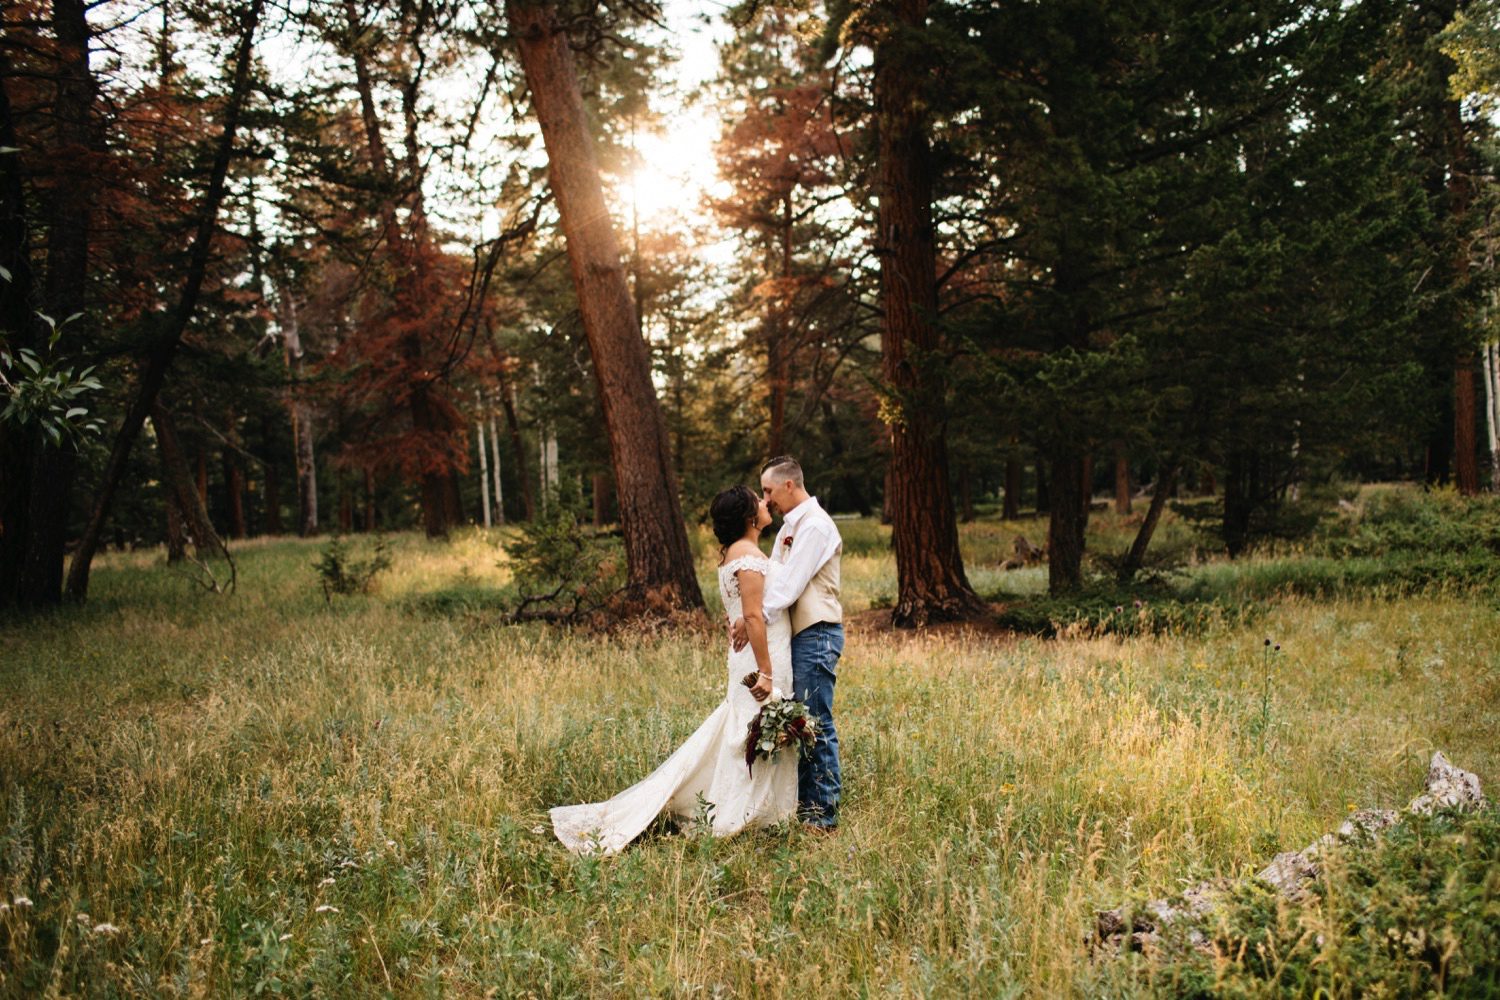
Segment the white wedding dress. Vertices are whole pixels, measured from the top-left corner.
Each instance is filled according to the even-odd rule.
[[[747,828],[768,826],[794,815],[797,804],[797,749],[781,749],[770,760],[757,760],[752,773],[745,763],[747,727],[761,707],[741,681],[758,667],[748,644],[742,651],[727,654],[726,697],[693,735],[648,777],[604,802],[556,807],[549,811],[556,836],[569,850],[583,854],[613,854],[624,848],[663,812],[689,824],[699,816],[699,796],[712,806],[708,814],[713,836],[729,836]],[[761,555],[748,555],[728,562],[718,570],[720,592],[729,622],[741,616],[741,598],[735,572],[741,570],[760,572],[768,577],[779,568]],[[792,690],[789,614],[781,614],[766,635],[773,668],[773,688],[789,697]]]

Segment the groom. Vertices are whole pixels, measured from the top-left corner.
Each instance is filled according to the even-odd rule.
[[[799,760],[799,817],[807,826],[826,832],[837,827],[841,777],[837,739],[832,712],[837,663],[844,647],[843,613],[839,599],[842,540],[834,521],[806,491],[802,469],[792,457],[782,456],[770,460],[761,471],[761,488],[770,512],[783,518],[770,558],[783,566],[770,580],[762,600],[767,623],[781,613],[790,613],[794,697],[805,704],[818,725],[818,738],[812,752]],[[741,618],[732,627],[734,648],[739,651],[749,640]]]

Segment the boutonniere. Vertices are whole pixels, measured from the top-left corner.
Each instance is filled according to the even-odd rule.
[[[789,535],[783,539],[781,545],[784,550],[789,549],[793,543],[793,536]]]

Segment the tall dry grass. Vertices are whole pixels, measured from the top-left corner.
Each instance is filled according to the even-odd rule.
[[[432,611],[423,594],[501,588],[507,579],[494,533],[470,532],[443,546],[402,536],[378,594],[324,604],[311,568],[317,545],[285,540],[241,547],[241,591],[229,599],[193,592],[151,553],[102,559],[88,607],[5,627],[0,643],[0,969],[0,995],[15,996],[399,995],[404,996],[1153,995],[1160,985],[1134,963],[1092,962],[1083,943],[1093,909],[1211,875],[1243,873],[1337,825],[1351,805],[1400,805],[1415,791],[1433,746],[1487,779],[1499,774],[1500,616],[1492,602],[1451,594],[1391,601],[1286,597],[1270,604],[1252,630],[1224,626],[1201,635],[1041,640],[951,632],[922,638],[854,627],[840,669],[838,711],[847,791],[839,834],[817,839],[793,829],[720,841],[654,833],[616,859],[574,859],[551,840],[544,811],[555,804],[605,797],[648,772],[709,713],[723,685],[718,631],[593,637],[495,625],[485,610]],[[875,604],[894,576],[875,525],[854,525],[846,575],[855,605]],[[1010,536],[988,528],[969,535],[975,574],[993,573]],[[1283,648],[1265,660],[1265,635]]]

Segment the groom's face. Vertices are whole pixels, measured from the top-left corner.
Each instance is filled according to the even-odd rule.
[[[763,498],[771,513],[780,516],[785,516],[786,511],[792,507],[792,483],[788,480],[778,480],[771,470],[761,476],[762,493]]]

